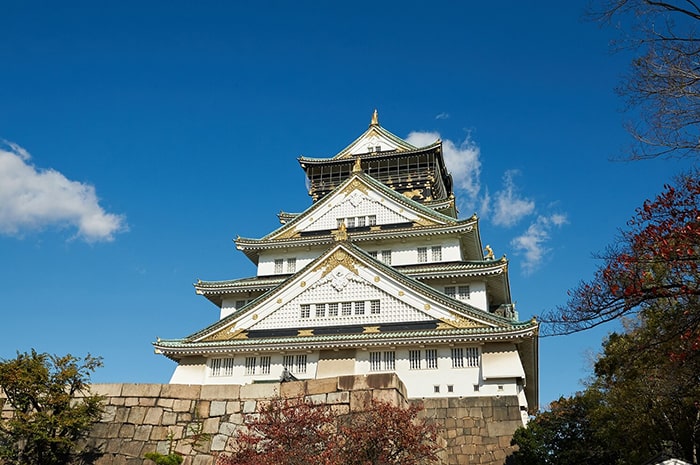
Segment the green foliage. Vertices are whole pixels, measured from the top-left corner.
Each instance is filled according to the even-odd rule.
[[[8,465],[47,465],[86,464],[94,462],[100,455],[95,449],[78,447],[79,442],[87,436],[93,424],[101,418],[103,397],[89,394],[89,374],[102,365],[101,358],[87,355],[84,360],[69,355],[59,356],[33,351],[30,353],[18,353],[15,359],[0,361],[0,385],[12,410],[12,417],[0,421],[0,461]]]
[[[159,465],[179,465],[183,462],[184,458],[180,455],[176,453],[170,453],[166,455],[161,454],[156,452],[150,452],[145,454],[145,458],[151,460]]]

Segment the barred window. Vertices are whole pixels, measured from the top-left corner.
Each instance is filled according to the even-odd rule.
[[[369,226],[373,226],[376,225],[376,215],[371,215],[369,216],[368,217],[368,224]]]
[[[427,262],[427,248],[425,247],[419,247],[417,250],[417,260],[419,263],[423,263]]]
[[[210,374],[212,377],[229,376],[233,376],[234,358],[215,358],[210,360]]]
[[[301,304],[301,318],[306,319],[310,317],[310,304]]]
[[[239,309],[246,305],[246,300],[236,300],[234,304],[234,308],[237,309]]]
[[[441,261],[442,259],[442,250],[441,246],[435,246],[431,247],[431,255],[432,261]]]
[[[245,374],[248,375],[254,375],[256,372],[256,366],[257,364],[256,357],[246,357],[245,362]]]
[[[365,302],[363,301],[358,301],[354,303],[354,311],[355,315],[364,315],[365,313]]]
[[[287,271],[288,273],[292,273],[296,272],[296,258],[290,258],[288,259],[287,260]]]
[[[452,368],[464,368],[464,349],[460,347],[461,348],[452,348],[451,352],[452,364]]]
[[[383,353],[384,369],[387,370],[395,370],[395,360],[396,356],[394,351],[389,351]]]
[[[409,366],[411,370],[417,370],[421,368],[421,351],[419,350],[409,350],[409,360],[410,366]]]
[[[364,227],[365,225],[366,219],[367,218],[363,216],[361,217],[357,217],[357,227]]]
[[[260,358],[260,373],[263,374],[270,374],[271,358],[270,356],[263,356],[261,357]]]
[[[426,361],[426,368],[429,369],[437,369],[438,367],[438,363],[437,350],[435,349],[426,349],[425,353]]]
[[[331,303],[329,304],[328,305],[328,314],[330,317],[337,316],[338,316],[338,308],[339,304],[337,303]]]
[[[297,355],[296,358],[296,364],[294,372],[297,373],[306,373],[307,369],[307,355],[303,354],[305,355]]]
[[[448,297],[455,298],[456,298],[456,287],[454,286],[449,286],[445,287],[445,293]]]
[[[352,314],[352,302],[343,302],[342,305],[342,314],[343,316],[347,316]]]
[[[380,300],[373,300],[371,301],[370,302],[370,313],[373,314],[380,314],[380,309],[381,311],[380,304]]]
[[[368,251],[368,253],[372,258],[377,259],[378,257],[378,251]]]
[[[381,253],[381,261],[386,264],[391,266],[392,260],[392,255],[391,250],[382,250]]]
[[[354,228],[355,226],[355,219],[354,217],[350,217],[346,219],[346,227],[349,228]]]
[[[371,352],[369,353],[370,365],[370,371],[381,371],[381,352]]]
[[[277,274],[283,273],[283,269],[284,261],[283,259],[275,259],[274,262],[274,272]]]
[[[288,371],[292,372],[294,369],[294,356],[292,355],[284,355],[283,358],[283,367],[287,369]]]
[[[467,347],[466,350],[466,366],[471,367],[479,367],[479,347]]]
[[[458,298],[464,300],[469,299],[470,293],[470,287],[465,285],[466,286],[459,286],[458,289]]]
[[[326,304],[324,303],[322,304],[315,304],[315,315],[317,318],[321,318],[326,316]]]

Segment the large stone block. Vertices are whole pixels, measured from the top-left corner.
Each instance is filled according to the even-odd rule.
[[[326,395],[326,403],[330,404],[334,404],[349,403],[350,399],[350,395],[349,391],[338,391],[334,392],[331,392]]]
[[[110,384],[94,384],[90,386],[90,390],[91,394],[99,395],[107,397],[116,397],[121,396],[122,390],[122,384],[117,384],[114,383]]]
[[[226,409],[227,403],[224,399],[220,401],[211,401],[209,412],[209,416],[222,416],[226,414]]]
[[[141,407],[135,406],[130,409],[129,415],[127,419],[127,423],[138,424],[142,424],[144,420],[146,413],[148,409],[147,407]]]
[[[362,391],[352,391],[350,395],[350,409],[352,412],[363,411],[367,410],[371,405],[372,396],[372,392],[368,390],[364,390]]]
[[[338,380],[335,378],[324,378],[320,379],[311,379],[306,382],[306,394],[309,395],[334,392],[337,390],[338,384]]]
[[[122,388],[122,396],[127,397],[159,397],[161,392],[162,384],[124,384]]]
[[[149,425],[160,425],[162,420],[163,412],[163,408],[159,407],[152,407],[147,410],[143,423]]]
[[[235,400],[239,398],[239,394],[242,388],[240,385],[205,385],[201,387],[201,393],[200,398],[204,400]]]
[[[306,393],[306,381],[296,381],[294,382],[290,382],[280,383],[279,388],[279,396],[286,398],[294,398],[303,397]]]
[[[192,407],[192,401],[190,400],[181,399],[177,399],[173,404],[172,408],[174,412],[190,412]]]
[[[162,386],[161,393],[161,398],[169,398],[192,399],[199,398],[200,396],[202,386],[200,385],[167,384]]]
[[[251,384],[240,386],[240,399],[258,399],[279,397],[279,383],[266,383],[264,384]]]
[[[149,441],[150,437],[153,426],[149,425],[137,425],[134,434],[133,439],[140,441]]]

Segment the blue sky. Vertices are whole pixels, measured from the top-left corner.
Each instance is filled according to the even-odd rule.
[[[376,107],[383,127],[415,142],[440,136],[455,180],[461,216],[480,215],[483,242],[511,259],[511,287],[522,320],[566,302],[566,291],[591,275],[598,262],[592,256],[609,244],[637,207],[690,163],[677,160],[617,161],[631,141],[623,128],[623,104],[613,90],[626,70],[630,55],[609,53],[608,43],[615,32],[581,20],[584,3],[570,2],[432,2],[183,2],[31,2],[0,1],[3,30],[0,39],[0,227],[0,358],[33,348],[43,352],[102,355],[106,365],[93,376],[95,382],[168,382],[175,363],[154,354],[150,343],[157,337],[183,337],[218,319],[218,308],[193,292],[192,282],[251,276],[255,268],[231,243],[236,236],[260,237],[278,226],[278,211],[301,211],[310,205],[298,156],[324,157],[335,154],[365,130]],[[572,336],[542,339],[540,356],[541,404],[578,390],[603,337],[613,326]]]

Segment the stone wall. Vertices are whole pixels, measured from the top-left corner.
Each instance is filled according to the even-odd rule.
[[[95,384],[92,392],[105,396],[105,412],[102,419],[94,427],[88,443],[100,449],[105,454],[97,461],[97,465],[143,465],[154,463],[143,458],[145,453],[155,451],[165,454],[171,449],[186,456],[184,465],[213,465],[217,454],[230,449],[231,436],[243,423],[245,415],[257,412],[262,402],[274,397],[303,398],[310,402],[330,404],[340,415],[366,409],[373,399],[398,405],[407,402],[405,387],[399,378],[392,374],[361,375],[283,383],[231,385]],[[517,397],[503,397],[496,399],[460,398],[423,399],[425,409],[422,414],[438,423],[441,437],[440,465],[468,463],[502,465],[511,450],[510,442],[513,432],[521,423]],[[6,419],[11,413],[7,407],[2,413]]]

